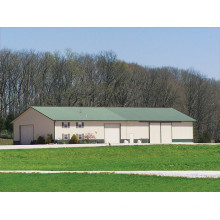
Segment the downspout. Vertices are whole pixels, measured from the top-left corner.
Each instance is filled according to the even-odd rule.
[[[127,120],[126,123],[126,141],[128,139],[127,136]]]
[[[160,123],[160,143],[162,143],[162,139],[161,128],[161,121]]]
[[[54,121],[54,143],[55,141],[55,122],[57,121]]]

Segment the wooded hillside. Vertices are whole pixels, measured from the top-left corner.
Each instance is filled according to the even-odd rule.
[[[2,118],[6,118],[10,113],[16,116],[32,105],[47,106],[112,106],[135,107],[172,107],[196,119],[195,128],[195,136],[198,140],[204,138],[217,141],[219,138],[218,130],[220,126],[220,82],[213,79],[209,79],[202,76],[193,70],[186,70],[169,67],[157,68],[151,68],[145,67],[132,63],[127,63],[119,60],[114,52],[103,52],[95,55],[87,54],[75,54],[68,50],[65,54],[53,53],[39,53],[31,51],[22,51],[0,50],[0,114]]]

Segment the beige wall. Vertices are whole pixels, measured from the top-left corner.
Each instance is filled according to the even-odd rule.
[[[70,134],[70,138],[73,134],[82,134],[91,133],[95,135],[96,139],[104,139],[104,123],[102,122],[89,122],[84,121],[84,128],[76,128],[76,121],[69,121],[70,123],[70,128],[62,128],[62,121],[56,121],[55,124],[55,139],[60,140],[58,139],[62,139],[62,134]],[[65,122],[67,122],[66,120]]]
[[[147,122],[127,122],[123,127],[126,131],[124,132],[124,136],[121,137],[121,139],[128,139],[130,138],[130,134],[134,134],[134,139],[149,139],[149,123]]]
[[[156,123],[152,122],[150,124],[150,143],[154,143],[157,144],[161,142],[161,136],[160,129],[161,131],[160,123]]]
[[[174,123],[173,121],[172,126],[172,139],[193,139],[193,123],[191,122],[176,122]]]
[[[157,123],[151,122],[150,125],[150,143],[172,143],[172,139],[177,140],[180,142],[184,142],[184,140],[192,140],[193,138],[193,123],[191,122],[182,122],[164,123],[166,122]]]
[[[104,124],[107,123],[116,123],[116,124],[120,123],[121,125],[121,139],[129,139],[130,137],[130,133],[134,133],[134,139],[138,139],[142,138],[147,139],[149,138],[149,123],[147,122],[130,122],[116,121],[118,122],[112,121],[84,121],[84,128],[76,128],[76,121],[69,121],[70,123],[70,128],[62,128],[62,121],[56,121],[55,124],[56,125],[55,130],[55,139],[62,139],[62,134],[70,134],[70,138],[73,134],[82,134],[91,133],[95,135],[96,139],[104,139]]]
[[[13,125],[14,127],[14,141],[20,141],[20,135],[19,126],[22,125],[33,125],[34,127],[34,138],[36,141],[38,137],[41,136],[46,137],[48,133],[49,134],[52,134],[53,137],[54,133],[54,122],[45,116],[35,110],[30,108],[14,121]]]
[[[171,123],[161,123],[161,143],[172,143],[172,127]]]
[[[87,133],[91,133],[95,135],[96,139],[104,139],[104,123],[121,123],[121,139],[130,139],[130,134],[134,134],[134,139],[149,139],[149,122],[128,122],[100,121],[102,122],[96,121],[87,121],[89,122],[84,121],[84,128],[76,128],[76,121],[70,121],[70,128],[62,128],[62,121],[56,121],[55,124],[56,125],[55,132],[55,139],[62,139],[62,134],[70,134],[70,136],[77,133],[79,134],[83,133],[84,135]],[[161,123],[161,129],[160,127],[160,123],[151,123],[151,143],[160,143],[160,128],[163,132],[162,137],[162,143],[171,143],[171,123]],[[193,139],[193,122],[179,122],[177,123],[172,123],[172,139]]]

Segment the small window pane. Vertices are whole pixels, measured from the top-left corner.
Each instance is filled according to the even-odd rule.
[[[84,122],[76,122],[76,127],[79,128],[84,128]]]
[[[78,134],[78,136],[77,136],[79,140],[83,140],[84,138],[84,134]]]
[[[65,140],[69,140],[70,138],[70,134],[63,134],[63,139]]]
[[[64,128],[68,128],[69,127],[68,124],[70,123],[66,122],[62,122],[62,127]]]

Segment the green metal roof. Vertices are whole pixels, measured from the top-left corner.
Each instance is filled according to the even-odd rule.
[[[172,122],[179,121],[195,121],[194,119],[172,108],[141,108],[119,107],[44,107],[32,106],[32,108],[53,120],[60,121],[68,120],[71,121],[168,121]]]

